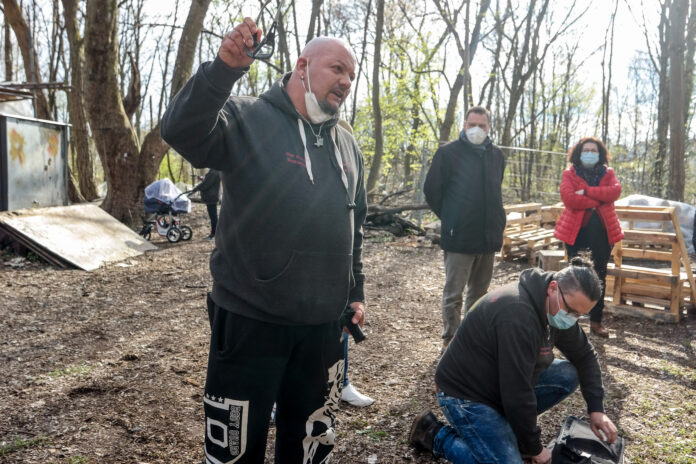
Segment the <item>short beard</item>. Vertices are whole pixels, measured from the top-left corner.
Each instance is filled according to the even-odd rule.
[[[322,100],[318,100],[318,104],[321,110],[325,113],[329,115],[334,116],[338,113],[338,107],[339,106],[335,107],[327,100],[323,99]]]

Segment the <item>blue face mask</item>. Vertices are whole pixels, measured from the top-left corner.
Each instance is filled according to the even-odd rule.
[[[580,156],[580,160],[584,168],[592,168],[598,163],[599,159],[599,152],[582,152]]]
[[[561,330],[569,329],[570,328],[577,323],[578,319],[575,318],[570,315],[564,310],[560,308],[560,302],[558,293],[557,289],[557,301],[559,309],[556,315],[551,315],[547,307],[547,317],[548,321],[551,326]]]

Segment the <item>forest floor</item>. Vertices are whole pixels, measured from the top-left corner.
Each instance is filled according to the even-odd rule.
[[[93,271],[61,270],[0,251],[0,463],[95,463],[202,463],[202,395],[206,368],[209,328],[204,298],[211,284],[207,261],[214,244],[204,239],[208,227],[204,207],[195,203],[193,213],[186,218],[195,231],[192,241],[170,244],[160,236],[153,240],[159,250]],[[409,447],[406,436],[414,416],[426,407],[437,411],[432,377],[439,358],[441,322],[440,299],[444,276],[441,250],[427,241],[413,237],[394,239],[380,235],[367,239],[364,252],[368,306],[365,343],[350,346],[350,378],[359,390],[375,399],[374,405],[362,409],[343,405],[337,421],[338,438],[333,463],[415,463],[440,462]],[[606,409],[626,440],[626,458],[633,463],[691,463],[696,461],[696,317],[689,315],[678,324],[662,324],[643,319],[609,315],[605,320],[613,335],[607,340],[590,337],[600,355],[606,392]],[[568,400],[539,418],[545,443],[553,437],[567,415],[585,416],[583,397],[576,392]],[[497,263],[491,288],[516,280],[527,263]],[[272,457],[272,429],[267,455]]]

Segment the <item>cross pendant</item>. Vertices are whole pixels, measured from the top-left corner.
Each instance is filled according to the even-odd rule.
[[[322,147],[324,143],[323,138],[322,136],[317,136],[314,145],[317,147]]]

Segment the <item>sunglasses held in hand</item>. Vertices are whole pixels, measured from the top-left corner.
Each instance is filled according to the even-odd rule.
[[[251,49],[245,47],[245,52],[248,57],[255,59],[265,60],[270,58],[273,54],[275,49],[275,36],[282,9],[279,7],[278,11],[269,29],[261,41],[258,40],[255,34],[253,37],[253,48]],[[262,13],[268,3],[268,2],[262,6]],[[261,16],[261,12],[256,21],[257,25]]]

